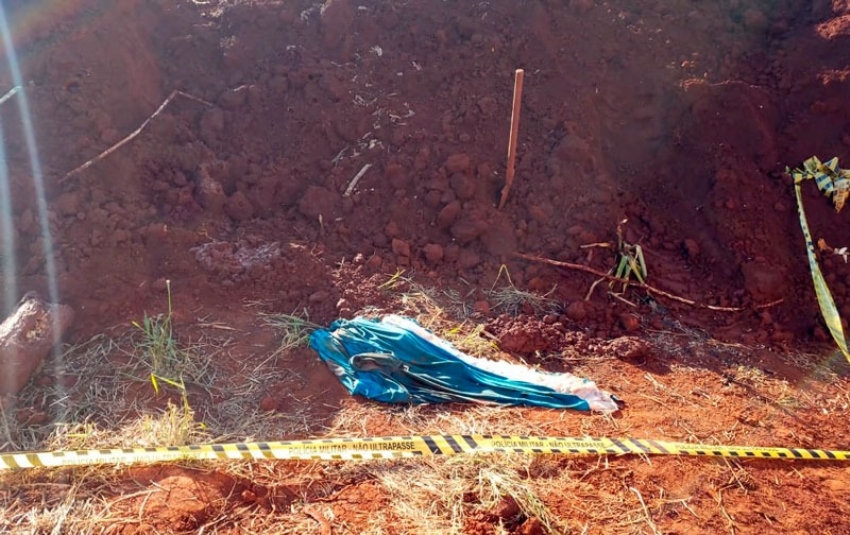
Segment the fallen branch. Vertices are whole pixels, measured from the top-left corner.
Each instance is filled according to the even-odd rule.
[[[366,163],[354,177],[350,182],[344,193],[344,197],[349,197],[353,192],[358,182],[371,167],[373,165]]]
[[[212,104],[200,98],[179,90],[174,90],[163,102],[156,111],[152,114],[134,131],[95,157],[91,159],[69,172],[62,178],[58,181],[61,183],[92,166],[94,164],[102,160],[132,140],[142,132],[155,117],[159,115],[172,100],[178,95],[208,106],[212,106]]]
[[[21,90],[21,86],[15,86],[1,97],[0,98],[0,105],[2,105],[7,101],[9,100],[16,94]]]
[[[696,302],[670,293],[656,288],[647,284],[616,277],[609,274],[584,265],[558,261],[526,254],[519,253],[515,253],[516,257],[535,262],[542,263],[558,267],[581,271],[594,275],[602,279],[618,282],[631,286],[645,290],[650,293],[681,303],[691,306],[717,311],[726,312],[739,312],[752,309],[748,307],[725,307],[709,305]],[[752,307],[756,311],[774,306],[784,301],[784,299],[779,299],[774,301]]]

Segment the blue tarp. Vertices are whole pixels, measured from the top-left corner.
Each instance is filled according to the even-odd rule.
[[[389,403],[428,403],[464,401],[505,405],[525,405],[582,410],[596,408],[577,395],[560,392],[546,386],[510,379],[472,365],[467,361],[457,356],[457,350],[441,339],[435,343],[429,340],[403,325],[362,318],[350,320],[337,320],[327,329],[316,330],[311,336],[310,343],[351,394]],[[605,395],[615,409],[613,398]]]

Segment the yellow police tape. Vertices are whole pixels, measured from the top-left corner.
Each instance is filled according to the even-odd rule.
[[[814,245],[809,229],[804,211],[800,184],[805,180],[813,179],[821,192],[826,196],[832,198],[837,213],[842,209],[850,191],[850,171],[838,169],[838,159],[834,158],[823,164],[817,157],[812,157],[804,162],[803,168],[790,171],[794,182],[799,217],[806,244],[808,260],[818,303],[825,322],[834,340],[846,359],[850,362],[850,354],[843,330],[841,320],[832,295],[825,281],[816,259]]]
[[[850,461],[850,451],[810,449],[714,445],[694,444],[630,438],[584,438],[475,435],[427,435],[360,438],[337,438],[275,442],[259,442],[142,448],[0,453],[0,469],[22,469],[81,465],[120,464],[190,460],[353,460],[393,459],[495,452],[530,454],[593,455],[660,455],[834,461]]]

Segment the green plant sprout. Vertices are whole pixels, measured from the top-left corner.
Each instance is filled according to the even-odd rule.
[[[402,280],[402,276],[406,271],[402,269],[398,269],[395,274],[391,276],[388,280],[379,286],[378,285],[378,289],[383,290],[390,290],[394,289],[398,285],[400,280]]]
[[[618,282],[622,284],[621,294],[628,288],[632,275],[643,285],[648,274],[642,248],[639,244],[631,244],[625,241],[624,234],[624,226],[628,221],[627,217],[617,224],[617,239],[615,265],[608,271],[608,275],[616,279],[609,282],[609,289],[613,290]],[[608,242],[581,245],[582,249],[594,248],[599,247],[609,249],[614,249],[614,245]],[[595,281],[591,286],[584,300],[589,299],[598,284],[610,277],[604,277]],[[619,298],[619,294],[611,293]]]
[[[625,292],[631,279],[632,275],[643,285],[647,276],[647,270],[642,248],[639,244],[631,244],[626,242],[624,238],[624,227],[629,219],[624,219],[617,225],[617,255],[618,259],[615,267],[612,271],[613,276],[623,281],[622,292]],[[611,281],[608,288],[613,288],[617,281]]]
[[[168,313],[149,316],[146,311],[141,324],[133,320],[132,325],[143,333],[143,339],[140,345],[151,358],[151,367],[150,380],[155,392],[159,393],[159,382],[175,387],[185,393],[186,390],[181,371],[185,363],[186,357],[185,353],[179,349],[176,341],[173,336],[172,320],[173,314],[170,280],[166,280]]]

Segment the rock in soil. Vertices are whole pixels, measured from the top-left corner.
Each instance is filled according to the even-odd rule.
[[[32,291],[24,296],[13,313],[0,325],[0,396],[14,395],[21,391],[31,376],[37,370],[56,343],[65,333],[73,321],[73,311],[69,306],[46,303]]]

